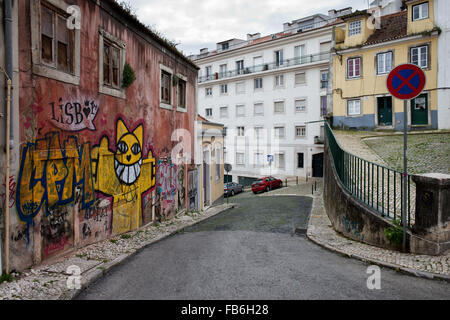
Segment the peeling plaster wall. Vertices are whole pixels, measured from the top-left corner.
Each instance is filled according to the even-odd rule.
[[[195,67],[154,41],[149,41],[139,34],[141,30],[129,21],[125,24],[98,6],[94,1],[79,0],[65,1],[79,6],[81,10],[80,51],[80,85],[63,82],[34,73],[32,57],[32,1],[20,1],[19,34],[20,86],[19,97],[20,146],[19,167],[13,176],[15,201],[11,214],[11,269],[20,270],[71,249],[106,239],[112,236],[135,229],[155,219],[173,217],[177,210],[185,207],[186,165],[174,163],[172,150],[179,150],[179,141],[171,138],[175,129],[183,129],[190,134],[184,142],[194,146],[195,88],[197,72]],[[136,72],[136,80],[125,92],[125,99],[99,92],[99,64],[100,28],[126,44],[126,60]],[[160,64],[170,68],[174,74],[186,77],[186,112],[176,111],[176,86],[172,86],[172,110],[160,108]]]

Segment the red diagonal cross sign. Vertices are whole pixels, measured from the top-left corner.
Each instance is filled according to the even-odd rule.
[[[419,71],[415,70],[412,75],[411,75],[406,79],[403,78],[400,74],[401,73],[397,73],[396,76],[403,82],[396,90],[397,93],[406,85],[410,87],[414,92],[416,89],[418,89],[411,85],[410,81],[414,78],[414,76],[418,74],[418,72]]]

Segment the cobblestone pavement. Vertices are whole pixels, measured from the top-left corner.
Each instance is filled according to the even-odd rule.
[[[190,213],[159,224],[145,226],[136,231],[125,234],[88,246],[68,255],[26,271],[20,274],[15,274],[12,282],[4,282],[0,284],[0,300],[45,300],[70,299],[81,290],[68,289],[67,283],[70,275],[67,268],[73,265],[79,267],[81,272],[81,286],[84,287],[102,276],[106,271],[147,246],[181,230],[235,206],[231,203],[216,206],[199,213]]]
[[[450,281],[450,253],[442,256],[413,255],[371,246],[366,244],[351,240],[341,235],[334,230],[323,206],[322,185],[315,194],[314,199],[311,217],[308,225],[307,236],[310,240],[330,250],[371,263],[381,265],[410,273],[419,276],[429,278],[438,278]]]
[[[412,135],[408,136],[408,172],[412,174],[432,173],[439,173],[450,174],[450,133],[445,134]],[[367,145],[390,165],[393,169],[402,170],[403,166],[403,136],[388,136],[377,138],[367,138],[362,141]]]

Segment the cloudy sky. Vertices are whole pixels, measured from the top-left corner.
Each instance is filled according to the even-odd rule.
[[[367,8],[368,0],[125,0],[136,9],[137,16],[143,23],[154,26],[157,30],[161,32],[169,39],[179,43],[177,47],[183,51],[186,55],[198,53],[201,48],[207,47],[211,49],[215,48],[215,43],[233,38],[246,39],[246,34],[259,32],[264,35],[282,31],[284,22],[289,22],[312,14],[319,13],[327,14],[329,9],[339,9],[350,6],[354,9],[362,9]]]

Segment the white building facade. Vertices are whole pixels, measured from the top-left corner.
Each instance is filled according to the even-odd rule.
[[[448,0],[434,0],[434,9],[435,23],[441,30],[438,40],[438,120],[438,129],[442,130],[445,129],[450,129],[450,54],[449,56],[450,48],[450,4]]]
[[[285,24],[283,32],[261,38],[259,34],[247,34],[247,41],[235,39],[218,43],[217,50],[210,52],[203,48],[198,56],[192,57],[200,69],[198,88],[198,106],[199,114],[214,122],[223,123],[226,130],[224,161],[231,164],[233,168],[230,173],[233,181],[246,184],[259,177],[270,175],[283,178],[322,176],[323,156],[323,120],[329,110],[329,104],[331,93],[331,81],[328,81],[329,75],[332,28],[330,17],[322,15],[317,15]],[[272,155],[275,161],[269,165],[268,155]]]

